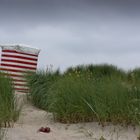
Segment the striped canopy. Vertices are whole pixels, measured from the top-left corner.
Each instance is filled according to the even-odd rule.
[[[28,87],[26,85],[26,81],[24,77],[24,75],[27,71],[34,72],[36,71],[37,67],[38,56],[40,51],[39,49],[32,48],[24,46],[18,45],[1,45],[0,47],[2,48],[1,59],[0,70],[4,72],[11,77],[13,81],[14,89],[17,91],[27,92],[28,91]]]

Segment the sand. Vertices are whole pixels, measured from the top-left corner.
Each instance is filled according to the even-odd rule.
[[[24,106],[23,106],[21,114],[19,120],[15,123],[13,128],[8,128],[6,138],[6,140],[100,140],[101,137],[103,137],[107,140],[138,140],[137,138],[140,134],[140,130],[139,126],[132,127],[132,126],[123,127],[118,125],[116,126],[111,125],[111,124],[104,127],[101,126],[94,122],[90,123],[67,124],[58,123],[53,120],[53,115],[42,110],[38,109],[34,107],[30,104],[26,102]],[[50,133],[46,133],[38,132],[38,129],[43,126],[44,127],[50,127],[51,131]]]

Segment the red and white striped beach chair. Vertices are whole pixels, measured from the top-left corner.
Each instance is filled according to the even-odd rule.
[[[0,70],[4,72],[10,76],[13,80],[14,87],[15,91],[28,92],[28,87],[26,85],[26,81],[24,77],[25,72],[29,71],[34,72],[36,71],[37,67],[38,56],[40,51],[39,49],[32,48],[24,46],[16,45],[0,45],[0,46],[2,49],[1,55],[1,59]]]

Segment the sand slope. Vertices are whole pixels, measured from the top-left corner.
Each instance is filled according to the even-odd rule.
[[[110,125],[105,127],[104,128],[98,125],[98,123],[87,123],[73,124],[67,125],[69,124],[63,124],[56,122],[53,121],[53,117],[51,113],[47,113],[44,111],[38,109],[29,104],[25,104],[23,108],[18,122],[16,122],[13,128],[8,128],[7,136],[7,140],[99,140],[102,135],[107,140],[136,140],[140,133],[140,129],[137,125],[136,128],[130,126],[128,127],[114,126]],[[45,127],[47,126],[51,128],[51,132],[49,133],[45,133],[37,132],[37,131],[41,126]]]

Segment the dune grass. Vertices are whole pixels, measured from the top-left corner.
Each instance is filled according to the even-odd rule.
[[[131,70],[128,72],[128,76],[126,77],[128,77],[128,81],[135,86],[137,86],[137,89],[139,87],[140,83],[140,68],[135,68],[137,69]]]
[[[25,76],[27,80],[28,85],[30,88],[30,94],[28,95],[28,99],[36,106],[42,109],[46,109],[48,105],[47,102],[47,97],[48,91],[52,84],[54,84],[55,81],[60,77],[60,73],[59,70],[57,70],[54,72],[53,72],[49,70],[48,70],[45,72],[41,70],[42,71],[38,71],[35,73],[29,73]]]
[[[39,72],[35,74],[28,76],[28,83],[30,88],[32,101],[35,105],[41,108],[53,113],[55,119],[61,122],[67,123],[71,122],[73,123],[82,122],[97,121],[103,124],[105,122],[109,122],[125,124],[138,124],[140,119],[140,90],[138,84],[138,78],[139,70],[135,70],[128,73],[112,65],[103,64],[101,65],[80,65],[76,67],[69,67],[62,75],[58,72],[49,71],[45,72]]]
[[[71,73],[79,72],[83,73],[87,73],[87,72],[93,75],[95,79],[96,78],[100,78],[105,76],[109,76],[107,77],[114,75],[119,76],[121,78],[125,78],[126,76],[126,72],[121,69],[120,69],[113,65],[109,64],[98,64],[96,65],[90,64],[88,65],[79,65],[75,67],[71,67],[67,69],[64,73],[64,74]]]
[[[53,112],[56,119],[62,122],[69,122],[88,121],[92,121],[93,119],[93,113],[83,100],[84,99],[86,100],[91,99],[92,95],[94,92],[92,89],[94,88],[93,83],[89,80],[87,78],[86,80],[84,75],[81,75],[77,77],[76,78],[74,74],[73,75],[65,76],[63,77],[55,83],[48,93],[48,108],[50,112]]]
[[[17,105],[16,99],[12,85],[12,83],[11,79],[7,77],[2,73],[0,71],[0,126],[8,126],[6,125],[10,126],[10,122],[14,122],[18,119],[20,111],[20,107],[19,109]]]
[[[113,76],[108,78],[106,77],[102,79],[96,80],[98,79],[85,79],[88,77],[82,77],[78,78],[78,79],[73,76],[71,77],[65,77],[57,82],[50,90],[50,94],[48,91],[48,107],[49,111],[53,112],[56,119],[62,122],[78,122],[93,121],[95,120],[100,122],[101,123],[107,122],[120,123],[139,123],[140,116],[139,116],[138,112],[140,112],[140,103],[138,102],[140,99],[140,91],[137,89],[128,89],[128,88],[124,86],[122,81],[116,77]]]

